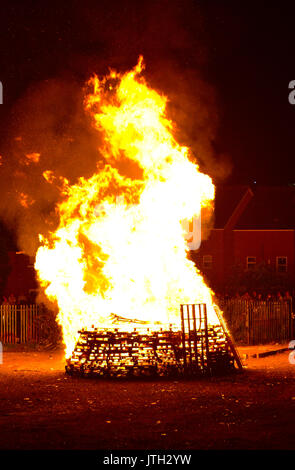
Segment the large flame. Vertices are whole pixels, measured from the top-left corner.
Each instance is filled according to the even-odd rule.
[[[40,236],[41,244],[37,252],[35,265],[41,283],[49,299],[57,301],[59,310],[58,321],[62,326],[67,357],[71,354],[76,342],[79,328],[88,328],[92,325],[107,327],[112,325],[114,315],[151,322],[153,327],[180,323],[179,307],[181,303],[205,302],[209,308],[209,321],[217,323],[212,300],[212,294],[192,261],[187,258],[188,248],[182,222],[200,215],[201,207],[210,204],[214,197],[214,186],[209,176],[201,173],[196,164],[191,161],[188,148],[178,144],[173,136],[173,125],[166,115],[167,98],[150,88],[142,76],[143,63],[141,57],[136,67],[123,75],[113,71],[103,81],[95,77],[89,81],[93,91],[86,98],[86,107],[93,115],[95,126],[103,138],[102,150],[107,164],[89,179],[80,178],[77,184],[70,186],[67,180],[59,181],[49,172],[44,172],[44,177],[53,184],[59,184],[64,195],[63,201],[57,208],[60,220],[58,229],[47,238]]]

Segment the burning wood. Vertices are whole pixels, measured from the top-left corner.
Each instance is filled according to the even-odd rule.
[[[157,375],[161,376],[174,375],[195,375],[224,373],[235,370],[235,364],[241,368],[237,353],[233,349],[229,337],[221,325],[208,325],[205,305],[181,306],[182,318],[182,331],[171,328],[169,330],[151,331],[146,328],[136,328],[131,332],[118,329],[101,329],[95,328],[79,331],[79,339],[70,359],[68,359],[66,369],[67,373],[85,376],[126,376]]]

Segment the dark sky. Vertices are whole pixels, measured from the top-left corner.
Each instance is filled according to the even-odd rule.
[[[0,106],[0,148],[9,135],[8,128],[16,105],[23,95],[43,81],[59,78],[81,84],[94,72],[104,74],[109,65],[122,70],[134,66],[140,53],[144,55],[147,75],[166,91],[178,93],[179,89],[191,96],[201,92],[196,90],[199,78],[214,91],[214,100],[208,102],[208,121],[213,123],[212,146],[219,162],[224,158],[231,170],[226,182],[248,183],[252,182],[277,184],[295,182],[295,172],[293,174],[295,109],[288,101],[288,83],[295,78],[294,45],[295,41],[294,12],[291,2],[205,0],[157,1],[62,1],[2,1],[0,20],[0,76],[4,89],[4,104]],[[192,113],[189,134],[200,133],[197,115]],[[188,82],[180,85],[181,77]]]

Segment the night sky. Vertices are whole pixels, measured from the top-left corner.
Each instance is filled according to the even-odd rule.
[[[295,184],[295,175],[292,170],[295,144],[293,137],[295,118],[295,106],[288,103],[288,83],[295,78],[294,45],[295,36],[294,19],[295,8],[288,2],[246,1],[203,1],[181,0],[136,2],[126,1],[115,2],[109,1],[31,1],[19,2],[1,0],[0,77],[4,90],[4,104],[0,105],[0,153],[5,155],[3,150],[11,135],[15,111],[23,97],[48,80],[62,80],[82,86],[92,73],[105,74],[110,66],[124,71],[136,64],[139,54],[143,54],[146,65],[146,79],[170,97],[173,117],[180,120],[179,125],[187,142],[202,153],[203,148],[210,146],[210,163],[204,166],[220,182],[228,183]],[[193,143],[202,140],[202,145]],[[183,98],[183,109],[179,96]]]

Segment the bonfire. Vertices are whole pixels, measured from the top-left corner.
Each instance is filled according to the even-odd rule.
[[[89,335],[81,339],[82,332],[96,332],[101,341],[102,332],[134,332],[134,328],[144,328],[145,332],[182,331],[180,305],[206,304],[206,321],[208,325],[220,325],[220,318],[214,304],[213,293],[194,264],[188,257],[189,250],[184,223],[201,217],[202,208],[212,206],[214,199],[214,186],[210,177],[200,171],[196,159],[187,147],[180,145],[175,138],[175,124],[167,117],[167,98],[149,86],[143,76],[144,66],[142,56],[133,70],[122,74],[113,70],[104,78],[92,77],[88,84],[89,91],[85,98],[85,110],[91,114],[98,137],[98,152],[104,155],[104,164],[98,164],[96,173],[87,179],[82,177],[73,185],[63,179],[63,199],[56,208],[59,218],[59,227],[47,237],[40,235],[40,246],[37,252],[35,265],[40,283],[49,299],[57,303],[58,309],[57,321],[62,327],[66,357],[70,358],[77,344],[87,344]],[[51,172],[45,171],[42,176],[52,183],[56,181]]]

